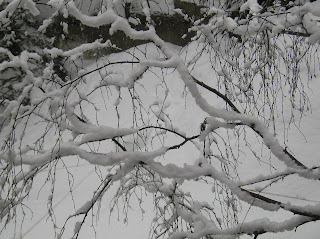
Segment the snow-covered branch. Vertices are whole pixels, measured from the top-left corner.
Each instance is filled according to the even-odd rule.
[[[241,1],[123,0],[113,1],[51,0],[47,2],[7,0],[0,2],[0,200],[1,235],[16,222],[22,224],[28,199],[45,191],[46,185],[50,184],[45,201],[57,238],[71,237],[78,238],[91,221],[92,227],[103,204],[111,204],[111,218],[122,205],[125,221],[137,202],[142,213],[154,213],[150,236],[154,238],[236,238],[244,234],[257,236],[266,233],[283,232],[320,219],[320,206],[313,203],[300,205],[262,194],[278,185],[282,179],[291,186],[290,177],[299,177],[299,181],[311,182],[315,185],[319,183],[320,172],[315,155],[310,154],[310,158],[300,157],[296,149],[288,146],[292,125],[299,126],[302,116],[309,114],[311,104],[307,93],[310,82],[319,72],[319,1]],[[83,193],[83,197],[73,196],[75,189],[74,180],[78,181],[74,168],[80,169],[80,164],[85,165],[84,172],[92,166],[99,181],[86,181],[92,191]],[[56,190],[67,185],[67,193],[72,194],[73,211],[65,210],[68,215],[56,216],[53,205],[57,198]],[[267,219],[265,214],[286,214],[287,220],[280,222]],[[247,216],[249,209],[262,212],[257,220],[249,221]],[[151,198],[154,210],[144,206],[145,198]],[[67,175],[66,181],[58,175],[60,165]],[[174,41],[182,36],[184,43]],[[248,188],[253,185],[257,187],[256,191]]]

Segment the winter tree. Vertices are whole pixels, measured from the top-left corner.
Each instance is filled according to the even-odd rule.
[[[44,220],[51,220],[55,238],[79,238],[88,229],[95,235],[95,224],[102,213],[101,207],[108,203],[110,217],[125,216],[132,208],[153,214],[154,219],[147,222],[150,228],[149,238],[238,238],[243,235],[250,235],[256,238],[262,234],[294,230],[300,226],[320,219],[320,204],[297,205],[265,195],[264,190],[285,181],[287,185],[294,184],[296,179],[318,185],[320,175],[319,166],[312,163],[317,158],[298,158],[294,148],[288,148],[290,130],[298,125],[312,107],[306,92],[309,82],[316,78],[319,71],[320,1],[298,0],[294,1],[172,0],[1,0],[0,5],[0,79],[1,83],[0,102],[1,151],[0,156],[0,206],[1,234],[10,229],[14,239],[26,236],[25,222],[32,219],[28,204],[33,195],[46,194],[44,205],[48,213]],[[63,185],[67,185],[72,195],[78,182],[72,170],[82,165],[91,168],[99,180],[90,186],[92,192],[82,192],[83,196],[72,196],[73,205],[69,214],[62,218],[56,213],[54,205],[58,202],[56,191]],[[286,220],[280,222],[263,216],[253,221],[245,219],[248,210],[258,210],[275,215],[285,212]],[[144,201],[152,199],[153,208],[144,207]],[[63,170],[65,177],[59,176],[58,170]]]

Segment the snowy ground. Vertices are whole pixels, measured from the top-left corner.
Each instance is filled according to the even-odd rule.
[[[102,167],[96,167],[76,158],[65,159],[67,165],[74,165],[69,168],[69,175],[62,165],[57,165],[54,207],[56,220],[60,226],[66,217],[84,202],[88,201],[95,187],[99,182],[99,175],[104,173]],[[79,238],[123,238],[148,238],[152,217],[152,198],[146,196],[142,205],[146,211],[141,211],[136,200],[126,219],[122,214],[121,204],[110,214],[109,203],[113,195],[109,193],[103,202],[100,210],[99,221],[94,221],[91,226],[89,222]],[[47,176],[48,171],[44,171],[36,178],[34,189],[25,204],[31,209],[25,211],[23,230],[19,228],[19,223],[12,222],[0,237],[4,239],[11,238],[35,239],[46,238],[54,238],[51,221],[47,213],[46,199],[51,189],[51,184],[44,184]],[[288,137],[287,144],[297,158],[310,167],[319,165],[320,155],[317,150],[320,140],[320,102],[317,92],[320,87],[320,81],[316,79],[309,83],[308,91],[312,106],[312,113],[308,112],[299,124],[300,130],[292,125]],[[166,82],[171,90],[168,95],[168,103],[176,105],[175,111],[168,111],[173,122],[179,122],[179,126],[184,129],[188,127],[190,136],[198,132],[200,124],[206,115],[194,106],[194,102],[187,100],[187,108],[184,107],[187,98],[183,96],[184,91],[183,85],[176,72],[171,69],[162,73],[166,74]],[[286,179],[264,190],[262,194],[274,199],[300,205],[311,204],[320,204],[320,187],[319,183],[299,179],[295,176],[291,176]],[[300,226],[296,232],[287,232],[279,234],[269,234],[258,236],[265,239],[280,238],[289,238],[296,239],[300,238],[317,239],[320,234],[320,222]],[[110,109],[117,99],[117,95],[111,95],[105,102],[98,93],[95,100],[101,110],[98,116],[99,122],[107,124],[116,124],[116,119],[112,117],[105,108]],[[274,218],[273,214],[263,212],[247,205],[243,205],[243,210],[239,218],[239,222],[250,221],[263,216],[281,221],[286,219],[286,214],[282,213]],[[245,178],[253,173],[262,173],[270,168],[261,166],[261,162],[243,157],[243,164],[239,166],[239,174]],[[197,157],[194,151],[186,147],[183,154],[176,155],[172,154],[175,162],[183,164],[191,160],[192,156]],[[165,90],[160,88],[158,93],[154,90],[146,91],[144,101],[150,105],[158,97],[163,97]],[[159,79],[151,72],[147,72],[141,82],[148,89],[152,88],[152,84]],[[206,67],[210,69],[210,64],[203,64],[201,70],[193,74],[200,78],[206,78]],[[204,200],[208,197],[205,190],[209,188],[204,184],[203,188],[193,188],[199,191],[198,198]],[[110,58],[123,60],[123,53],[113,54]],[[95,84],[94,80],[99,78],[98,73],[89,77],[90,84]],[[130,119],[124,117],[120,118],[122,125],[130,124]],[[127,111],[125,102],[118,106],[120,111]],[[282,138],[283,130],[279,130],[278,139]],[[16,225],[17,236],[12,234]],[[248,189],[257,190],[254,186],[248,186]],[[69,227],[70,232],[66,231],[66,236],[74,229]],[[111,147],[107,144],[100,147]],[[128,74],[121,69],[123,75]],[[88,113],[93,109],[87,108]],[[70,187],[74,188],[70,194]],[[18,221],[22,219],[19,215]],[[208,93],[208,98],[212,96]]]

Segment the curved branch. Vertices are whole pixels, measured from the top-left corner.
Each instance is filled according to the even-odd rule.
[[[78,238],[80,231],[89,213],[93,208],[94,206],[103,195],[108,188],[112,182],[113,178],[114,175],[108,175],[105,179],[105,180],[102,184],[102,188],[98,191],[96,192],[91,201],[88,202],[82,205],[83,208],[78,209],[78,211],[72,215],[69,216],[65,222],[64,226],[62,227],[60,235],[62,235],[63,234],[67,223],[70,219],[80,215],[84,215],[83,219],[79,222],[77,223],[75,227],[74,234],[73,238]]]
[[[111,62],[100,67],[96,68],[93,70],[89,71],[82,75],[62,85],[62,87],[64,87],[68,85],[70,85],[85,76],[100,70],[110,65],[121,64],[137,64],[141,62],[137,61],[120,61],[118,62]]]
[[[212,92],[222,99],[237,113],[241,114],[240,110],[235,106],[229,98],[217,90],[207,85],[203,82],[198,80],[190,74],[190,75],[193,79],[195,83]],[[298,160],[290,153],[286,150],[288,149],[286,148],[282,151],[287,155],[288,155],[295,164],[305,169],[308,169],[308,167],[303,164]],[[249,125],[241,123],[234,123],[237,125],[244,125],[248,126],[253,130],[259,135],[263,138],[263,135],[256,129],[254,124]]]

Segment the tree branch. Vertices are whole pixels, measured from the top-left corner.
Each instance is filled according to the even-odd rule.
[[[272,204],[278,205],[283,209],[287,211],[289,211],[295,214],[296,214],[309,217],[318,220],[320,220],[320,215],[317,215],[313,213],[308,212],[301,210],[298,208],[293,208],[292,206],[284,205],[283,203],[272,199],[261,195],[247,190],[240,187],[241,190],[247,193],[251,196],[262,201]]]
[[[124,151],[127,151],[125,147],[121,144],[114,138],[112,138],[112,141],[117,145]]]
[[[212,92],[222,99],[236,112],[240,114],[241,113],[239,109],[235,106],[229,98],[217,90],[207,85],[203,82],[198,80],[190,74],[193,79],[195,82],[196,83],[206,89]],[[291,154],[288,152],[286,148],[282,150],[284,151],[283,152],[291,158],[293,162],[299,166],[305,168],[303,169],[308,169],[308,167],[307,167],[298,160]],[[246,125],[248,126],[252,129],[259,135],[263,138],[263,135],[256,129],[254,124],[250,125]],[[246,124],[237,123],[237,125],[244,125]]]
[[[191,140],[199,137],[199,135],[194,135],[196,136],[193,136],[189,138],[185,138],[185,140],[181,143],[180,144],[169,147],[168,150],[177,149],[184,145],[186,143]]]
[[[195,82],[199,85],[208,90],[212,92],[218,96],[219,97],[223,99],[235,112],[240,113],[241,113],[238,109],[232,102],[229,98],[217,90],[205,84],[204,82],[200,81],[190,74]]]

